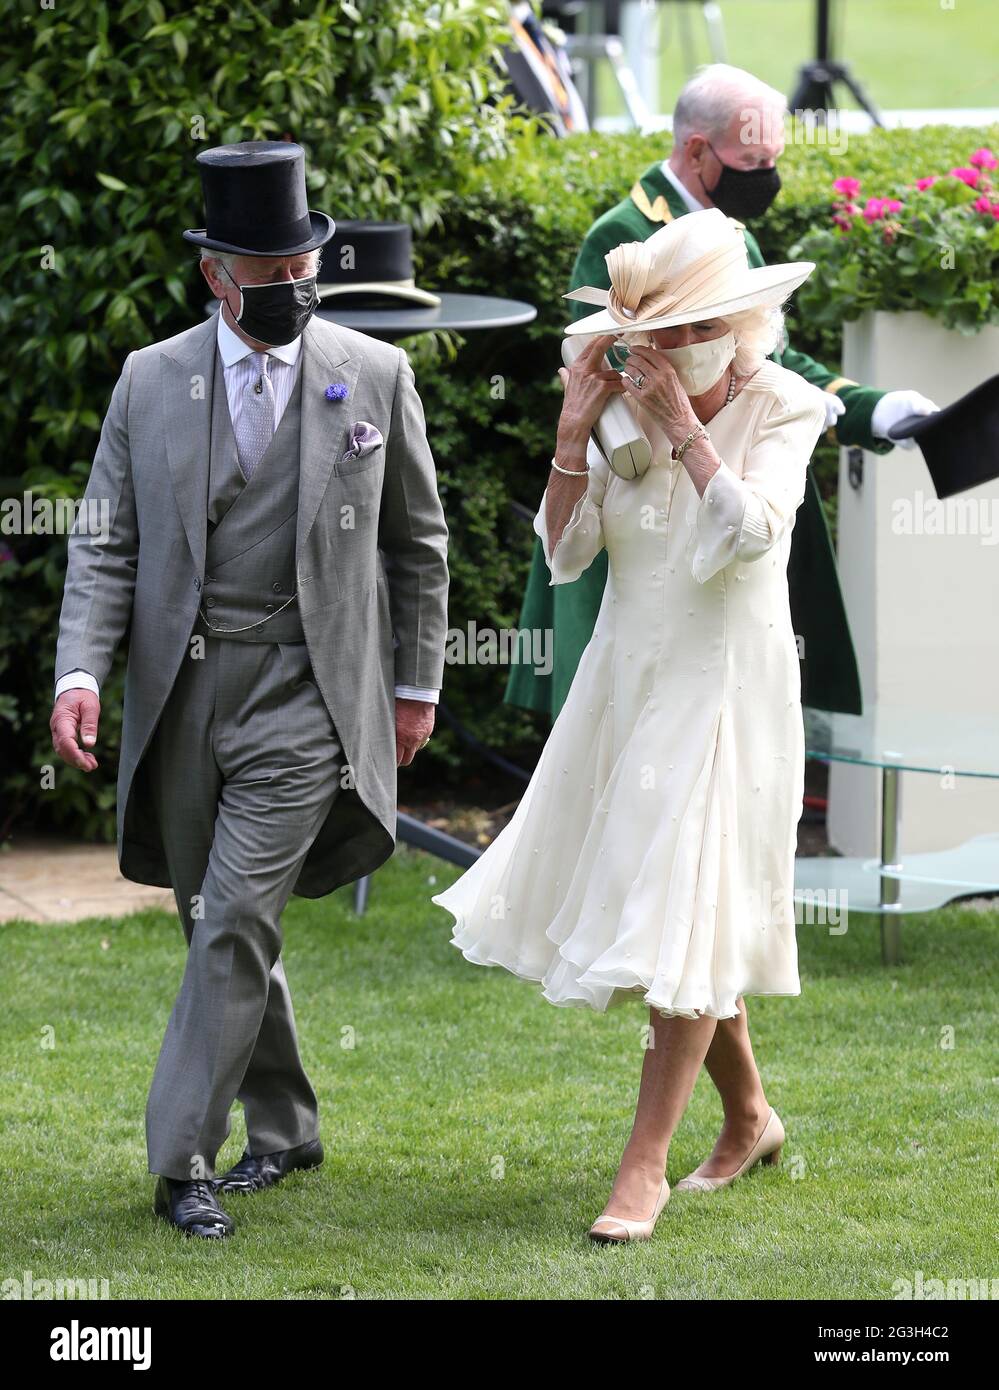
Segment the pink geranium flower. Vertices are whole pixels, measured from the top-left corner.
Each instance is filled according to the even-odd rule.
[[[919,190],[924,191],[933,185],[937,179],[936,174],[917,179],[915,187]]]
[[[832,222],[837,226],[846,231],[850,230],[852,226],[852,219],[861,213],[860,205],[850,201],[835,204]]]
[[[973,205],[974,210],[984,213],[990,213],[992,210],[992,205],[987,195],[980,195]]]
[[[949,171],[950,176],[960,179],[967,185],[974,189],[978,187],[979,173],[977,169],[966,167],[956,167]]]
[[[852,200],[860,192],[861,184],[858,179],[851,177],[840,177],[834,181],[833,186],[835,191],[842,194]]]
[[[870,222],[878,221],[890,212],[897,212],[902,210],[902,204],[898,199],[872,197],[868,199],[863,211],[864,218]]]
[[[983,147],[974,152],[970,157],[969,164],[980,169],[993,169],[999,167],[999,161],[990,149]]]

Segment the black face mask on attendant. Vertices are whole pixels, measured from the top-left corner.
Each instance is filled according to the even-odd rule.
[[[713,189],[707,189],[714,204],[726,215],[741,220],[759,217],[771,206],[781,187],[781,180],[776,167],[742,170],[723,163],[708,141],[708,146],[722,167],[719,177]]]
[[[248,336],[269,346],[287,345],[301,334],[320,302],[316,286],[317,274],[299,279],[259,285],[238,285],[223,264],[227,276],[241,292],[241,306],[236,321]]]

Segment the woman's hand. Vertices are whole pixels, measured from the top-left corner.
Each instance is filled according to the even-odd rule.
[[[675,371],[664,354],[648,347],[638,346],[632,348],[628,356],[625,371],[621,378],[624,389],[635,402],[643,406],[675,445],[700,423]],[[636,387],[633,381],[642,372],[645,378],[641,387]]]
[[[609,334],[592,339],[569,368],[561,367],[558,372],[565,393],[558,428],[559,445],[571,447],[585,444],[610,395],[622,395],[624,387],[619,372],[603,366],[604,355],[619,335]]]

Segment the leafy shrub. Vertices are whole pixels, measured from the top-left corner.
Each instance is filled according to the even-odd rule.
[[[180,239],[183,228],[202,224],[202,203],[195,154],[208,145],[251,139],[292,138],[306,147],[310,203],[340,217],[399,218],[421,233],[439,222],[473,166],[503,156],[524,120],[514,115],[495,56],[508,37],[505,0],[442,5],[420,0],[254,0],[254,4],[193,0],[180,7],[151,0],[61,0],[53,7],[27,6],[6,15],[5,55],[0,63],[0,198],[16,215],[0,248],[0,316],[9,362],[0,403],[0,430],[6,443],[0,496],[76,497],[83,493],[110,393],[129,350],[186,329],[203,315],[206,293],[195,250]],[[122,651],[104,688],[98,771],[88,776],[59,765],[57,796],[41,794],[40,769],[54,760],[48,730],[57,622],[65,564],[66,536],[9,535],[0,554],[0,761],[3,766],[0,835],[40,814],[87,836],[113,837],[112,807],[124,662]]]
[[[568,280],[579,244],[595,217],[626,194],[637,175],[669,152],[669,137],[579,135],[559,141],[512,113],[493,59],[507,37],[500,0],[443,6],[420,0],[256,0],[254,6],[190,0],[181,13],[154,0],[62,0],[9,22],[6,56],[0,66],[0,189],[18,218],[1,247],[0,315],[9,351],[0,422],[7,443],[0,496],[81,497],[110,393],[128,351],[183,330],[204,313],[204,283],[180,231],[201,221],[200,188],[193,157],[200,144],[290,136],[306,146],[311,205],[341,217],[401,218],[414,225],[417,281],[427,287],[508,296],[538,306],[538,318],[527,326],[493,332],[421,335],[404,341],[417,375],[451,531],[451,625],[512,628],[518,621],[533,539],[530,527],[547,475],[561,395],[556,372]],[[38,770],[53,759],[48,730],[57,621],[65,562],[65,536],[0,536],[0,837],[33,818],[111,840],[124,656],[121,651],[102,693],[101,767],[91,777],[59,767],[57,796],[42,796]],[[855,137],[846,155],[791,145],[780,163],[785,192],[755,230],[768,260],[780,260],[812,227],[828,225],[834,178],[853,174],[872,188],[964,162],[970,147],[999,144],[999,132],[938,128]],[[445,701],[473,734],[529,763],[547,731],[542,719],[502,704],[505,666],[448,666]],[[464,750],[442,714],[434,740],[409,773],[408,789],[474,775],[482,766]],[[835,365],[839,351],[839,325],[799,314],[790,324],[794,344]],[[833,454],[826,450],[819,470],[828,477]]]
[[[822,272],[799,293],[799,310],[820,324],[836,324],[856,319],[867,310],[920,311],[951,328],[970,335],[988,324],[999,323],[999,295],[995,292],[999,264],[999,197],[991,173],[999,164],[991,149],[972,150],[962,164],[941,172],[894,180],[880,196],[865,192],[862,180],[850,176],[836,180],[834,209],[826,225],[813,228],[791,249],[793,255],[816,261]]]

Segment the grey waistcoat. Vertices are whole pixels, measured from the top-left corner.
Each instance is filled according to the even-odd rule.
[[[300,461],[302,370],[270,443],[248,482],[240,470],[220,354],[216,351],[213,383],[205,582],[194,633],[205,634],[214,629],[247,629],[235,632],[217,631],[216,636],[242,641],[296,642],[305,640],[296,597],[296,538]]]

